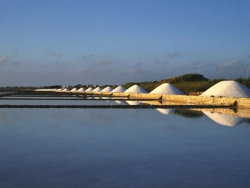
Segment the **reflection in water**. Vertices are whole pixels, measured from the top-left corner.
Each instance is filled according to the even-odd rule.
[[[122,100],[118,101],[120,100],[115,100],[116,103],[120,105],[126,105],[128,104],[124,101]]]
[[[179,115],[183,117],[190,118],[199,118],[203,116],[203,113],[202,112],[188,109],[175,109],[173,113],[177,115]]]
[[[162,114],[167,115],[171,113],[172,113],[173,109],[170,108],[170,109],[156,108],[156,110]]]
[[[183,119],[175,115],[162,115],[157,111],[166,112],[173,109],[108,109],[12,109],[0,109],[0,167],[0,187],[120,187],[207,187],[248,187],[250,180],[248,176],[250,172],[250,164],[247,162],[250,156],[249,143],[250,131],[238,126],[231,129],[226,129],[221,126],[211,126],[211,120],[204,118]],[[232,182],[238,183],[231,186]]]
[[[228,126],[234,126],[242,123],[246,121],[246,118],[242,118],[238,116],[231,116],[226,114],[214,113],[206,111],[203,111],[204,114],[212,120],[221,125]]]
[[[132,105],[141,105],[142,103],[138,101],[126,101],[127,104]]]

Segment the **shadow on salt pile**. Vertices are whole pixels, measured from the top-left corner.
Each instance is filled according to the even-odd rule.
[[[239,83],[235,81],[222,81],[218,83],[211,87],[202,94],[199,96],[213,96],[218,97],[222,96],[227,97],[244,98],[249,98],[250,96],[250,89],[240,83]]]
[[[231,116],[226,114],[214,113],[206,111],[203,111],[204,114],[209,118],[218,124],[225,126],[235,126],[240,124],[246,121],[247,120],[246,118],[242,118],[238,116]]]

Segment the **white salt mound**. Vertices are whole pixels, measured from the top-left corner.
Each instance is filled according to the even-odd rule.
[[[70,91],[78,91],[76,90],[78,89],[74,88]]]
[[[135,85],[131,86],[131,87],[124,91],[124,93],[148,93],[146,90],[141,87],[137,85]]]
[[[110,92],[119,92],[117,93],[121,92],[120,93],[125,91],[126,90],[123,86],[119,86],[117,87]]]
[[[110,92],[114,89],[113,88],[109,86],[107,87],[100,91],[103,92]]]
[[[212,120],[217,123],[224,126],[234,126],[239,124],[245,121],[246,121],[246,119],[236,116],[231,116],[229,115],[216,113],[206,112],[203,111],[204,114]]]
[[[250,89],[240,83],[239,83],[235,81],[221,81],[210,88],[204,92],[201,96],[222,96],[227,97],[244,98],[249,98],[250,96]]]
[[[84,92],[84,88],[81,88],[77,91],[80,92]]]
[[[184,93],[174,86],[168,83],[164,83],[162,84],[150,92],[152,94],[154,93],[159,94],[174,95],[184,95]]]
[[[86,90],[86,92],[90,92],[94,89],[91,87],[90,87]]]
[[[94,89],[93,88],[92,92],[99,92],[103,89],[100,87],[98,87]]]

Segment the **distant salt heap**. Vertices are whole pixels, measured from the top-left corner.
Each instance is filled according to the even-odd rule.
[[[250,89],[240,83],[239,83],[235,81],[221,81],[210,88],[204,92],[201,96],[223,96],[227,97],[244,98],[249,98],[250,96]]]
[[[85,91],[84,88],[81,88],[77,91],[80,92],[84,92]]]
[[[84,92],[91,92],[93,89],[94,88],[90,87]]]
[[[124,93],[148,93],[146,90],[141,87],[137,85],[135,85],[131,86],[131,87],[124,91]]]
[[[184,95],[184,93],[174,86],[168,83],[164,83],[162,84],[150,92],[152,94],[154,93],[159,94],[174,95]]]
[[[123,86],[119,86],[117,87],[110,92],[115,92],[119,93],[120,92],[121,93],[125,91],[126,90]]]
[[[77,90],[78,89],[74,88],[70,91],[74,92],[77,91]]]
[[[110,92],[114,89],[113,88],[109,86],[107,87],[100,91],[103,92]]]
[[[94,92],[99,92],[103,89],[100,87],[98,87],[93,90],[91,91]]]

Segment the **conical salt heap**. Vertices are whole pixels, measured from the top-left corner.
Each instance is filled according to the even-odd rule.
[[[137,85],[134,85],[132,86],[125,91],[123,92],[126,93],[148,93],[146,90],[141,87]]]
[[[71,91],[75,92],[76,91],[78,90],[75,88],[74,87]]]
[[[100,91],[103,92],[110,92],[114,89],[113,88],[109,86],[107,87]]]
[[[103,89],[100,87],[98,87],[94,89],[93,88],[92,92],[99,92]]]
[[[158,94],[173,95],[184,95],[184,93],[174,86],[168,83],[164,83],[162,84],[150,92],[151,94],[155,93]]]
[[[94,88],[90,87],[84,92],[91,92],[93,89]]]
[[[84,92],[85,91],[84,88],[80,88],[80,89],[76,91],[80,92]]]
[[[121,93],[125,91],[126,90],[123,86],[119,86],[117,87],[110,92],[115,92],[119,93],[120,92]]]
[[[244,98],[249,98],[250,96],[250,89],[240,83],[239,83],[235,81],[221,81],[210,88],[204,92],[201,96],[222,96],[227,97]]]

